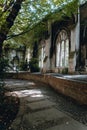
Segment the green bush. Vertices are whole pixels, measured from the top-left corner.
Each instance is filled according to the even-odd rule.
[[[1,59],[0,57],[0,79],[3,79],[5,75],[4,76],[4,72],[7,70],[8,64],[8,59],[2,57]]]
[[[27,71],[28,69],[28,64],[25,60],[25,62],[21,62],[19,68],[20,66],[20,70],[23,71]]]
[[[31,58],[30,62],[29,63],[29,67],[31,72],[39,72],[40,70],[38,63],[38,59],[36,58]]]
[[[62,74],[68,74],[68,68],[64,68],[62,71]]]
[[[5,91],[4,86],[4,82],[2,81],[0,81],[0,107],[3,102],[4,95]]]
[[[2,57],[0,59],[0,105],[2,105],[4,97],[5,90],[4,87],[4,79],[6,74],[5,73],[6,69],[7,71],[8,63],[8,59],[6,59]]]

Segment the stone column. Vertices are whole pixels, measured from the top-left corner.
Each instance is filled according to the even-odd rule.
[[[79,55],[80,41],[80,17],[79,8],[78,10],[78,15],[77,19],[78,17],[78,22],[77,22],[75,27],[71,30],[71,48],[70,52],[69,65],[69,71],[71,72],[75,72],[75,69],[79,67]]]
[[[31,53],[29,48],[26,48],[25,57],[25,61],[26,59],[28,63],[29,62],[31,57]]]

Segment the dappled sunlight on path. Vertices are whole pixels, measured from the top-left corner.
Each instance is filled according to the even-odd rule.
[[[86,116],[87,112],[87,111],[86,107],[81,107],[80,109],[79,105],[74,102],[70,99],[69,99],[53,90],[50,86],[47,85],[39,82],[35,82],[27,80],[19,80],[9,79],[5,81],[5,87],[11,91],[5,94],[9,97],[14,97],[15,101],[17,96],[18,96],[20,100],[20,104],[19,111],[14,120],[11,124],[9,128],[9,130],[56,130],[60,129],[62,130],[66,128],[66,130],[71,130],[75,129],[80,130],[86,130],[87,128],[87,126],[82,124],[84,121],[85,120],[85,125],[86,123],[85,116]],[[82,112],[84,114],[85,112],[85,115],[84,115],[82,115]],[[80,118],[81,114],[82,116]],[[83,118],[85,119],[83,120],[82,118]]]
[[[14,91],[6,93],[6,95],[10,96],[11,94],[13,96],[18,95],[18,97],[28,97],[26,96],[35,97],[40,97],[44,95],[42,95],[40,90],[21,90],[19,91]]]

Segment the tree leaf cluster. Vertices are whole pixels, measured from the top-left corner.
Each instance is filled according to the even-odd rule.
[[[66,15],[70,17],[73,12],[77,13],[78,0],[41,0],[25,0],[22,4],[21,10],[20,10],[18,15],[15,21],[14,20],[14,24],[10,30],[8,36],[6,37],[10,40],[4,41],[10,44],[14,42],[14,43],[21,44],[28,46],[33,46],[27,44],[33,43],[36,39],[37,41],[38,37],[42,37],[43,33],[47,30],[47,25],[48,25],[47,21],[59,20],[61,19]]]

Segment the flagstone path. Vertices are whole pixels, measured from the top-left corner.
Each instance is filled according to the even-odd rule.
[[[77,120],[74,119],[72,115],[70,116],[68,112],[69,111],[64,111],[64,107],[63,109],[59,109],[61,108],[60,105],[62,103],[65,105],[65,101],[64,104],[61,99],[65,97],[59,97],[61,98],[55,97],[58,99],[56,100],[54,100],[55,95],[57,95],[56,91],[52,92],[53,90],[48,86],[44,84],[37,82],[30,81],[26,80],[11,80],[11,79],[5,81],[7,89],[8,88],[10,88],[11,92],[12,95],[12,92],[15,97],[16,93],[19,97],[20,99],[20,106],[19,111],[17,116],[9,128],[9,130],[87,130],[86,122],[85,124],[83,124],[76,118]],[[74,107],[70,108],[73,109],[73,108]],[[58,102],[56,101],[58,100]],[[71,104],[71,101],[70,102]]]

